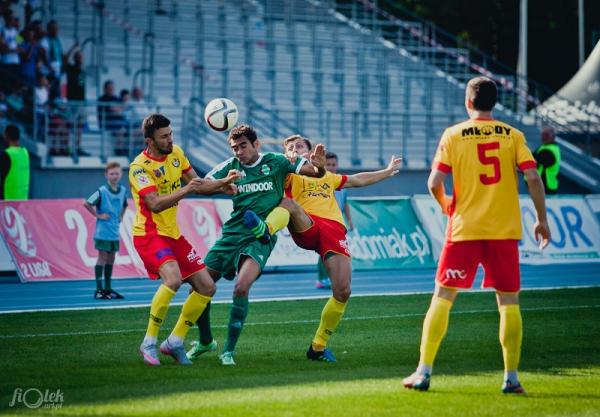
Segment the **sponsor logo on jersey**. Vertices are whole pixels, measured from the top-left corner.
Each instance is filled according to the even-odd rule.
[[[271,173],[271,168],[267,164],[263,164],[260,169],[259,172],[264,175],[267,176]]]
[[[174,158],[172,161],[172,165],[177,168],[178,167],[180,166],[180,162],[178,158]]]
[[[465,270],[451,269],[446,269],[445,274],[446,278],[449,279],[456,279],[465,280],[466,278],[466,274]]]
[[[144,186],[150,184],[150,182],[149,178],[145,175],[138,175],[136,178],[137,181],[140,186]]]
[[[275,188],[273,188],[273,183],[269,181],[270,182],[253,183],[245,184],[241,184],[237,186],[238,190],[238,193],[242,193],[262,191],[271,191]]]
[[[502,134],[509,135],[511,130],[511,128],[506,127],[498,125],[486,125],[480,128],[478,127],[470,127],[462,130],[462,136],[480,136],[484,135],[488,136],[494,133],[498,134]]]
[[[163,166],[159,167],[161,168],[155,169],[153,171],[154,173],[157,178],[158,178],[165,174],[165,167]]]
[[[139,169],[134,170],[132,174],[134,177],[141,174],[145,174],[145,170],[141,168],[137,168]]]

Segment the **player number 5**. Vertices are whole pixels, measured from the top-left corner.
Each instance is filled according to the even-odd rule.
[[[479,178],[482,184],[487,185],[495,184],[499,182],[501,178],[500,164],[500,160],[498,156],[489,155],[487,151],[492,151],[496,150],[500,148],[499,142],[491,142],[489,143],[482,143],[477,145],[478,157],[481,163],[486,166],[491,165],[493,169],[493,175],[490,176],[486,174],[480,174]]]

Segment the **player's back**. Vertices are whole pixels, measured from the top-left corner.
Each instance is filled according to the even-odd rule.
[[[518,197],[518,179],[516,169],[535,168],[535,163],[522,133],[508,124],[492,119],[470,119],[446,129],[440,142],[435,160],[435,167],[446,172],[452,172],[454,193],[448,232],[451,241],[490,239],[521,239],[520,211]]]

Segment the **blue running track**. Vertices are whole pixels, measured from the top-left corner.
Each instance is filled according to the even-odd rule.
[[[148,279],[129,279],[125,280],[113,280],[113,288],[126,297],[122,300],[94,300],[95,281],[88,281],[0,284],[0,313],[102,308],[119,308],[149,305],[159,283]],[[431,292],[433,288],[434,269],[412,269],[414,270],[366,271],[354,272],[352,286],[353,296],[386,295]],[[522,289],[529,289],[600,286],[600,263],[562,265],[522,266]],[[253,286],[250,297],[252,301],[269,300],[322,298],[330,296],[330,291],[315,289],[315,271],[267,272]],[[231,299],[233,283],[223,279],[217,283],[217,292],[214,298],[215,302],[229,302]],[[185,285],[174,298],[173,304],[182,304],[188,292]],[[479,288],[482,274],[480,269],[474,288]]]

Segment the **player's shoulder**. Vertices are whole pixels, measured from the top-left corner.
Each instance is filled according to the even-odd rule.
[[[215,173],[227,168],[228,169],[238,169],[242,166],[241,165],[237,159],[238,158],[232,157],[228,159],[223,161],[215,166],[207,173],[205,177],[209,178],[213,176]]]
[[[173,144],[173,150],[171,154],[171,155],[176,156],[184,156],[185,154],[183,150],[179,145]]]

